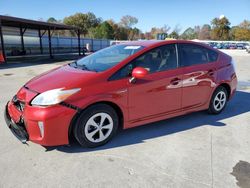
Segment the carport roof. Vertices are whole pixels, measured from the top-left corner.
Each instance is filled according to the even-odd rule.
[[[65,25],[63,24],[55,23],[51,23],[40,21],[31,20],[27,19],[20,18],[8,16],[0,15],[0,21],[2,25],[2,26],[19,27],[27,28],[32,29],[38,29],[45,30],[49,29],[60,30],[76,30],[79,28],[72,26]]]

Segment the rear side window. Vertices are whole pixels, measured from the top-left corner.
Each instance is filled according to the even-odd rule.
[[[200,64],[205,64],[207,63],[216,61],[218,57],[218,54],[214,51],[198,45],[190,44],[179,44],[180,48],[181,65],[184,66],[190,66]]]

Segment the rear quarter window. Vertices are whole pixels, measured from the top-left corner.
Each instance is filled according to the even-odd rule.
[[[212,50],[208,49],[207,50],[208,52],[209,62],[213,62],[217,61],[218,57],[218,53]]]

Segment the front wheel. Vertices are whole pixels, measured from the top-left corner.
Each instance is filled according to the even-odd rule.
[[[209,110],[208,108],[209,113],[214,114],[218,114],[222,112],[226,105],[228,97],[228,95],[227,91],[224,87],[220,86],[214,91],[214,92],[210,102]]]
[[[92,106],[88,108],[81,114],[76,123],[74,129],[74,135],[76,139],[80,144],[81,145],[87,147],[96,147],[102,145],[106,143],[113,137],[117,130],[118,126],[118,117],[116,112],[111,106],[104,104],[98,104]]]

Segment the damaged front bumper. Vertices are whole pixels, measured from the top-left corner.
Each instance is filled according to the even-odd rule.
[[[25,127],[23,120],[21,120],[17,123],[16,124],[12,118],[11,120],[11,118],[8,111],[8,102],[7,105],[6,105],[4,114],[5,120],[7,125],[11,131],[22,143],[26,143],[28,141],[29,137],[29,136]]]

